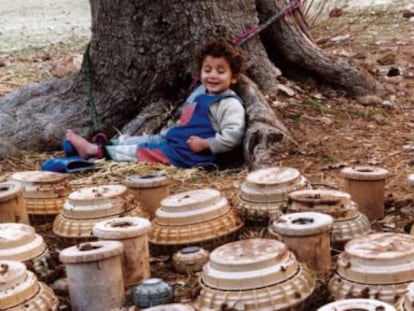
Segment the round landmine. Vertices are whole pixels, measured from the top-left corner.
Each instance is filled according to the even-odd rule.
[[[279,234],[281,242],[282,240],[290,250],[293,251],[299,261],[307,264],[307,266],[316,272],[318,276],[322,278],[327,276],[329,272],[331,264],[330,233],[333,223],[333,218],[326,214],[311,212],[302,212],[283,215],[273,223],[269,230],[274,230],[271,234]]]
[[[235,207],[244,217],[247,224],[263,226],[268,224],[269,218],[278,218],[282,213],[282,209],[285,208],[287,200],[287,194],[293,191],[303,189],[309,186],[305,178],[300,175],[299,171],[293,168],[285,167],[274,167],[259,170],[249,173],[240,188],[239,192],[233,196],[232,202]]]
[[[55,215],[61,212],[63,204],[71,190],[71,187],[65,175],[60,173],[45,171],[24,171],[13,174],[10,179],[22,183],[24,190],[24,197],[28,214],[32,223],[39,223],[52,221]]]
[[[341,300],[333,302],[321,307],[316,311],[353,311],[351,310],[358,311],[396,311],[396,309],[391,305],[378,300],[372,299],[344,299],[346,300]]]
[[[150,174],[148,175],[134,175],[127,177],[124,183],[128,188],[130,192],[134,195],[135,200],[142,203],[147,209],[150,215],[150,219],[154,219],[156,211],[160,205],[161,200],[169,196],[169,186],[170,182],[168,178],[163,174]]]
[[[0,310],[9,311],[31,310],[36,311],[55,311],[58,307],[58,300],[51,289],[43,283],[37,281],[36,277],[32,272],[28,271],[23,263],[15,261],[4,260],[0,260]]]
[[[343,249],[344,244],[351,239],[368,234],[370,230],[370,223],[366,216],[359,212],[355,203],[351,199],[350,194],[340,191],[321,189],[314,190],[302,190],[293,192],[289,194],[289,201],[287,209],[287,213],[308,212],[317,212],[327,214],[333,217],[334,221],[331,233],[331,244],[334,249]]]
[[[167,305],[162,305],[149,308],[143,309],[143,311],[195,311],[195,310],[192,306],[188,305],[180,304],[165,304]]]
[[[209,258],[209,252],[206,250],[197,246],[191,246],[182,249],[174,254],[172,258],[173,265],[176,271],[184,273],[191,272],[196,272],[201,271],[204,264],[208,262]]]
[[[93,242],[85,243],[67,248],[61,251],[59,258],[65,265],[72,307],[75,310],[82,310],[95,311],[108,310],[121,307],[125,300],[124,284],[123,280],[122,271],[121,257],[123,250],[123,244],[117,241],[99,241]]]
[[[67,238],[80,239],[88,239],[93,237],[93,227],[96,223],[110,219],[127,216],[136,217],[142,217],[147,218],[148,214],[138,202],[134,201],[133,197],[128,191],[126,187],[122,185],[100,185],[102,186],[86,187],[71,193],[64,204],[63,208],[63,212],[56,217],[53,224],[53,231],[56,235]]]
[[[237,231],[244,225],[241,217],[236,211],[232,209],[227,200],[221,195],[219,191],[212,189],[201,189],[181,193],[170,196],[161,201],[160,207],[156,212],[156,218],[152,221],[152,225],[149,234],[150,245],[155,252],[164,252],[174,250],[178,250],[186,246],[195,245],[210,249],[227,242],[235,239]]]
[[[171,285],[158,278],[153,278],[145,280],[139,285],[134,288],[132,294],[133,300],[135,305],[141,308],[145,308],[160,305],[164,305],[173,302],[173,289]]]
[[[46,245],[42,237],[38,234],[36,234],[34,228],[28,225],[13,223],[0,224],[0,260],[9,260],[20,261],[26,263],[28,267],[32,267],[34,272],[40,276],[46,276],[50,271],[48,264],[49,253]]]
[[[329,282],[329,289],[332,295],[337,299],[342,299],[350,297],[359,297],[377,299],[392,304],[396,303],[397,299],[405,294],[408,285],[414,278],[414,236],[406,234],[394,233],[375,233],[351,240],[345,245],[345,249],[339,256],[337,262],[337,268],[336,272]]]
[[[30,224],[28,216],[25,202],[23,194],[23,187],[20,183],[12,181],[0,183],[0,223],[19,223]]]
[[[95,224],[93,229],[93,233],[99,240],[116,240],[122,243],[124,247],[123,260],[122,262],[124,281],[125,286],[128,286],[140,283],[142,280],[150,277],[149,251],[147,234],[151,224],[147,219],[136,217],[124,217],[120,218],[111,219]]]
[[[355,167],[347,167],[342,169],[341,173],[344,178],[345,184],[344,182],[345,191],[351,194],[352,200],[356,202],[358,208],[363,214],[367,216],[370,221],[379,219],[384,217],[384,206],[385,180],[389,174],[388,170],[381,168],[369,166],[357,166]]]
[[[269,311],[290,310],[294,309],[301,310],[305,300],[310,296],[315,287],[315,282],[310,273],[305,267],[298,263],[295,257],[282,242],[270,239],[249,239],[226,244],[216,249],[211,253],[209,262],[204,266],[200,281],[202,290],[195,306],[198,309],[219,309],[223,303],[231,306],[242,300],[244,310]]]

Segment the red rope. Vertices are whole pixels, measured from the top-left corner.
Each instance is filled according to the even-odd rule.
[[[240,42],[241,40],[245,38],[252,33],[254,33],[259,27],[258,23],[257,25],[254,26],[249,30],[233,39],[233,42],[236,43]]]
[[[280,18],[290,14],[301,6],[302,0],[293,0],[290,2],[277,12],[269,18],[263,23],[261,24],[255,25],[250,29],[241,35],[232,40],[234,41],[234,42],[240,45],[242,44],[268,27]]]

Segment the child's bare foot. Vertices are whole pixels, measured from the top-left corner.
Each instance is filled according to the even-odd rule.
[[[66,131],[66,136],[65,138],[71,143],[78,153],[80,157],[84,159],[88,159],[94,157],[96,157],[99,153],[99,146],[92,143],[88,141],[82,137],[71,130],[70,129]]]

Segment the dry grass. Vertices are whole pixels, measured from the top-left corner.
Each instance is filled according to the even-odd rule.
[[[27,49],[6,54],[0,54],[0,97],[5,95],[23,86],[36,82],[53,79],[54,78],[51,72],[57,65],[62,58],[67,55],[73,53],[81,53],[82,55],[87,43],[84,39],[75,38],[75,36],[72,41],[65,43],[60,42],[43,48]]]
[[[230,199],[234,192],[239,186],[239,180],[243,180],[247,173],[246,168],[241,168],[236,170],[218,171],[207,172],[203,170],[195,168],[191,169],[179,169],[171,166],[157,165],[150,165],[139,163],[98,160],[96,163],[95,169],[67,175],[73,188],[78,188],[95,185],[112,184],[116,184],[123,183],[126,178],[131,175],[145,175],[153,173],[160,173],[164,174],[170,178],[172,182],[171,191],[175,193],[196,189],[211,187],[219,190]],[[14,172],[21,171],[39,170],[41,163],[52,156],[55,157],[63,156],[62,152],[50,153],[36,153],[23,151],[20,157],[0,159],[0,164],[2,168],[0,172],[0,181],[6,181]]]

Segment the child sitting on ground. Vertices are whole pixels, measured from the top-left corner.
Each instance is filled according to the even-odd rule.
[[[200,72],[201,85],[188,97],[178,124],[157,135],[132,136],[125,139],[116,139],[112,141],[112,145],[101,146],[90,142],[70,130],[66,132],[66,138],[73,146],[82,158],[103,157],[104,152],[103,147],[112,160],[121,161],[135,161],[168,164],[183,168],[214,164],[217,154],[232,151],[241,144],[245,129],[245,112],[242,101],[230,88],[238,81],[243,65],[243,58],[240,48],[231,42],[224,39],[220,39],[209,42],[201,48],[197,56],[198,60],[198,68]]]

